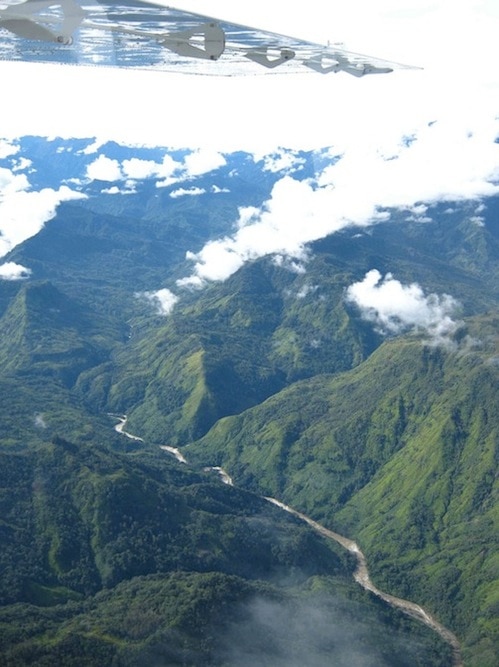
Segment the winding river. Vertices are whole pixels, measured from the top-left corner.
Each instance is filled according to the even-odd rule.
[[[125,431],[125,427],[127,422],[127,415],[117,415],[110,413],[108,413],[110,417],[118,419],[119,423],[114,426],[114,430],[119,433],[132,440],[140,442],[144,442],[143,438],[134,435],[129,433],[130,432]]]
[[[384,592],[377,588],[371,581],[365,556],[358,546],[354,541],[328,529],[304,514],[273,498],[265,497],[266,500],[304,521],[320,534],[337,542],[356,557],[357,567],[354,573],[354,580],[366,590],[372,593],[393,607],[400,610],[431,628],[436,632],[451,646],[453,659],[453,667],[464,667],[462,660],[459,641],[455,635],[421,607],[415,603]]]
[[[321,535],[336,542],[356,557],[357,566],[353,576],[355,581],[366,590],[375,595],[391,606],[398,609],[432,629],[449,644],[452,650],[452,667],[465,667],[462,659],[459,641],[454,634],[416,603],[386,593],[377,588],[371,580],[367,565],[366,557],[354,541],[326,528],[306,515],[272,497],[263,497],[266,501],[293,515],[306,523]],[[137,441],[144,442],[144,440],[125,431],[127,416],[109,415],[119,420],[119,424],[114,427],[116,431],[129,438]],[[223,483],[233,486],[233,480],[225,470],[218,466],[204,468],[205,472],[212,471],[217,473]],[[182,464],[187,464],[188,462],[179,449],[165,445],[160,445],[161,449],[171,454]]]

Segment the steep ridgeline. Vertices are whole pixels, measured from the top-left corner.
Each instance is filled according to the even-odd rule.
[[[108,358],[113,348],[122,338],[119,325],[112,316],[106,318],[77,299],[71,297],[48,281],[27,281],[20,284],[0,319],[0,389],[2,400],[2,445],[20,449],[41,442],[57,434],[73,439],[105,438],[108,430],[107,420],[95,414],[95,410],[88,411],[74,390],[75,383],[82,372],[101,364]]]
[[[497,201],[490,199],[482,216],[486,223],[477,223],[476,203],[428,207],[431,223],[414,222],[412,213],[391,211],[390,221],[377,224],[367,231],[351,228],[312,244],[309,258],[303,265],[267,258],[247,264],[224,283],[212,283],[200,291],[179,290],[175,280],[192,272],[192,262],[186,261],[186,252],[197,253],[208,240],[233,234],[241,207],[260,207],[271,195],[272,187],[283,174],[269,170],[251,156],[240,153],[224,156],[225,163],[205,174],[190,176],[178,196],[179,184],[174,177],[169,185],[158,177],[134,181],[133,187],[86,178],[86,170],[96,157],[84,142],[74,146],[25,138],[17,157],[33,160],[30,176],[34,187],[59,187],[62,178],[74,177],[86,199],[64,203],[43,230],[20,245],[6,258],[32,270],[29,284],[49,284],[67,301],[67,321],[63,328],[65,346],[83,359],[70,370],[71,400],[84,403],[89,413],[128,412],[132,429],[159,444],[167,437],[170,445],[182,445],[202,436],[217,420],[256,405],[297,379],[348,370],[365,360],[383,340],[344,298],[346,288],[374,268],[384,274],[390,272],[405,284],[419,281],[427,292],[448,293],[461,302],[464,314],[477,314],[495,306],[499,292]],[[0,317],[9,319],[4,328],[11,339],[4,357],[14,351],[20,334],[11,308],[23,284],[0,281]],[[180,163],[185,155],[105,145],[101,153],[123,164],[138,157],[149,164],[170,158]],[[181,298],[170,315],[163,317],[143,294],[168,287]],[[295,180],[312,175],[322,156],[304,153]],[[68,322],[79,310],[74,332]]]
[[[499,319],[496,315],[471,319],[461,333],[461,346],[452,351],[426,345],[416,338],[406,337],[384,343],[369,359],[351,371],[334,376],[325,375],[297,383],[241,415],[220,420],[204,438],[189,447],[189,457],[223,466],[238,484],[267,495],[275,496],[357,541],[369,560],[374,581],[383,587],[425,605],[458,634],[464,645],[465,664],[480,667],[496,665],[497,651],[499,573],[497,569],[499,518],[497,467],[499,456]]]
[[[265,261],[246,267],[225,284],[209,288],[191,304],[181,305],[157,328],[140,331],[116,355],[114,366],[100,368],[80,378],[79,387],[89,399],[104,400],[98,393],[103,377],[107,372],[109,388],[106,409],[118,412],[128,411],[132,431],[143,433],[152,441],[162,442],[166,434],[170,444],[182,445],[202,435],[220,418],[258,404],[287,385],[294,378],[313,375],[326,367],[332,372],[356,365],[374,345],[375,336],[367,332],[364,324],[353,320],[342,301],[343,284],[331,281],[332,299],[315,312],[313,328],[325,332],[324,322],[328,321],[331,327],[327,342],[319,349],[312,333],[310,314],[314,306],[285,293],[290,289],[297,290],[293,275]]]
[[[172,445],[181,445],[199,437],[220,418],[240,412],[259,403],[294,381],[322,373],[335,373],[351,369],[367,358],[384,339],[345,300],[345,290],[374,267],[382,273],[390,271],[405,284],[421,281],[427,292],[451,294],[462,306],[456,316],[477,314],[495,308],[499,300],[499,249],[493,225],[481,227],[470,221],[469,213],[464,206],[458,213],[442,215],[432,224],[390,222],[377,225],[368,235],[349,230],[316,243],[303,271],[297,273],[267,258],[247,264],[225,282],[208,285],[202,291],[183,296],[170,315],[162,320],[136,319],[131,339],[119,352],[113,367],[102,367],[80,379],[82,392],[96,402],[115,412],[128,411],[132,429],[159,443],[166,437]],[[102,391],[103,377],[110,388],[106,395]],[[470,250],[466,253],[456,251],[463,246]]]
[[[352,563],[341,550],[323,540],[304,524],[252,494],[226,486],[208,474],[195,474],[159,450],[125,455],[109,452],[95,443],[82,446],[57,438],[25,453],[0,452],[0,572],[0,660],[2,665],[135,666],[142,664],[228,666],[247,664],[293,666],[312,664],[361,664],[367,667],[447,667],[450,651],[430,631],[386,608],[358,590],[351,581]]]

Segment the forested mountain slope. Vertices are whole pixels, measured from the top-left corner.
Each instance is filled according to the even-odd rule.
[[[338,550],[258,496],[272,495],[359,542],[380,587],[427,607],[462,640],[466,667],[494,667],[498,660],[497,467],[498,452],[499,200],[429,206],[423,220],[411,211],[385,211],[370,227],[350,227],[309,245],[300,260],[271,256],[248,261],[228,279],[208,281],[198,289],[180,287],[205,242],[233,234],[241,207],[262,206],[280,175],[245,154],[222,156],[210,173],[182,175],[182,183],[143,179],[113,191],[108,181],[85,180],[92,159],[85,145],[59,146],[61,159],[42,169],[46,149],[32,137],[22,147],[20,157],[33,156],[33,188],[58,187],[67,169],[86,198],[63,203],[44,227],[1,260],[27,268],[23,280],[0,280],[1,501],[2,565],[1,649],[5,664],[112,664],[137,665],[157,658],[168,664],[236,664],[251,655],[251,637],[262,636],[257,664],[293,665],[283,629],[291,627],[297,638],[291,652],[301,665],[313,642],[320,647],[317,665],[334,649],[340,664],[447,666],[450,654],[429,631],[405,620],[351,586],[352,563]],[[352,286],[364,286],[374,270],[381,277],[372,294],[385,285],[418,298],[411,320],[399,315],[383,320],[373,307],[353,298]],[[370,650],[360,655],[344,652],[339,636],[357,637],[346,628],[363,617],[360,638]],[[203,467],[223,465],[243,491],[224,486]],[[136,149],[144,160],[187,160],[188,155]],[[294,178],[308,178],[321,156],[304,154]],[[192,469],[170,458],[158,445],[181,447]],[[109,144],[108,157],[123,166],[131,153]],[[115,432],[116,416],[127,415],[127,429],[143,442]],[[317,622],[294,632],[317,609]],[[171,299],[163,309],[158,306],[158,289]],[[231,653],[234,643],[244,648],[244,657]]]
[[[81,379],[86,392],[92,397],[105,376],[111,388],[108,394],[96,394],[96,400],[108,401],[108,409],[129,412],[130,423],[153,440],[162,441],[166,434],[172,444],[184,444],[201,435],[220,417],[239,412],[258,403],[295,380],[322,373],[348,370],[367,358],[383,339],[345,298],[345,289],[374,267],[392,272],[404,283],[423,279],[427,290],[451,294],[460,305],[460,314],[480,313],[495,308],[499,297],[497,274],[499,244],[495,237],[495,214],[491,211],[491,227],[477,227],[464,206],[460,212],[438,216],[434,224],[388,222],[377,225],[369,235],[347,230],[315,244],[305,272],[296,273],[267,259],[248,264],[222,284],[209,285],[200,293],[190,294],[180,302],[166,320],[156,320],[156,327],[139,319],[129,342],[122,350],[115,369],[103,368]],[[455,247],[469,246],[467,253],[457,253]]]
[[[313,531],[264,500],[216,481],[213,473],[195,474],[162,452],[117,454],[93,444],[79,445],[59,438],[23,453],[0,452],[1,553],[0,606],[0,653],[3,665],[135,665],[154,662],[169,665],[232,665],[244,660],[246,650],[261,664],[299,664],[299,655],[309,654],[321,663],[333,651],[342,665],[358,659],[372,665],[446,665],[449,650],[428,631],[369,600],[351,580],[352,564],[341,549],[321,539]],[[347,636],[361,637],[363,648],[348,646]],[[289,623],[295,626],[292,643],[284,641]],[[312,609],[316,617],[314,631],[305,619]],[[270,613],[275,636],[266,640]],[[264,633],[256,642],[252,634],[257,630]],[[407,641],[414,644],[407,653]]]
[[[228,470],[241,486],[278,497],[358,541],[372,563],[375,580],[405,596],[425,603],[469,644],[470,665],[493,664],[497,634],[496,595],[499,583],[496,561],[499,529],[497,473],[499,433],[499,381],[497,335],[498,320],[496,316],[469,321],[468,333],[477,347],[469,349],[463,337],[463,349],[451,352],[423,345],[419,339],[400,339],[383,344],[370,358],[352,371],[334,376],[324,375],[295,384],[242,415],[220,420],[201,441],[188,448],[191,456],[214,461]]]

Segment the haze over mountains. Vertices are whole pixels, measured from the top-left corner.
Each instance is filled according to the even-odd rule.
[[[497,469],[499,434],[499,198],[492,196],[399,208],[374,208],[359,183],[358,208],[348,219],[339,206],[333,223],[327,217],[335,186],[320,180],[335,151],[283,152],[268,156],[97,145],[91,140],[26,138],[2,146],[0,165],[3,257],[0,272],[0,380],[2,399],[2,601],[3,655],[9,664],[96,664],[138,664],[146,658],[167,665],[332,664],[383,665],[449,665],[449,650],[433,633],[369,597],[351,582],[352,564],[346,554],[259,497],[272,495],[358,542],[368,558],[374,580],[386,590],[423,605],[459,636],[466,666],[490,667],[498,662],[499,603]],[[144,439],[143,444],[115,433],[113,415],[127,414],[127,431]],[[224,466],[238,488],[226,488],[206,466]],[[189,462],[187,468],[158,448],[162,444],[181,448]],[[304,198],[314,202],[314,214],[300,227]],[[283,628],[292,626],[297,640],[290,644]],[[302,619],[313,614],[318,622],[303,626]],[[270,618],[276,621],[272,641],[268,637]]]

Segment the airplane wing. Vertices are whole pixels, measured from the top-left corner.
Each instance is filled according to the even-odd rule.
[[[336,46],[326,46],[177,9],[138,0],[55,0],[0,0],[0,59],[7,60],[81,65],[110,66],[229,76],[276,72],[281,73],[313,72],[324,74],[343,72],[359,77],[369,74],[392,72],[394,68],[412,67],[350,52]]]

